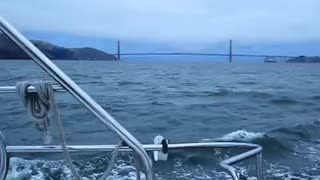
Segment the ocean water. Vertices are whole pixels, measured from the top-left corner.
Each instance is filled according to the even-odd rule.
[[[206,61],[135,61],[106,62],[98,61],[55,61],[61,68],[126,128],[143,143],[152,143],[155,136],[160,134],[169,139],[171,143],[221,141],[236,141],[257,143],[264,147],[264,174],[266,179],[284,180],[295,179],[315,180],[320,178],[320,64],[299,64],[229,63]],[[158,179],[231,179],[229,175],[218,165],[220,161],[239,152],[239,150],[213,150],[201,149],[188,151],[170,151],[168,162],[155,162],[155,171]],[[118,142],[117,137],[68,93],[58,93],[56,97],[61,117],[65,127],[68,144],[108,144]],[[9,145],[43,145],[42,139],[16,95],[17,94],[0,94],[0,128]],[[12,154],[10,169],[7,179],[74,179],[62,160],[61,154],[28,153],[28,154]],[[31,61],[0,61],[0,85],[15,85],[17,81],[40,79],[53,80]],[[110,153],[72,153],[75,166],[86,179],[97,179],[107,167]],[[109,179],[135,179],[135,172],[130,154],[121,154]],[[250,179],[254,179],[254,159],[236,165]],[[52,127],[53,145],[58,143],[54,127]]]

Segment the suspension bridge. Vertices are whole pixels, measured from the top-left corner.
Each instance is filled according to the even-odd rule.
[[[232,44],[232,40],[230,40],[229,43],[229,52],[227,53],[204,53],[184,52],[125,52],[121,52],[120,41],[118,41],[117,46],[117,53],[112,55],[116,56],[117,60],[120,60],[122,56],[213,56],[224,57],[228,57],[228,61],[231,62],[233,61],[233,57],[246,57],[265,58],[275,58],[288,59],[296,57],[296,56],[279,55],[259,54],[249,54],[233,53]]]

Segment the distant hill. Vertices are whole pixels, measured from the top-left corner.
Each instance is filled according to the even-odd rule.
[[[320,57],[313,57],[301,56],[297,56],[299,57],[292,58],[288,60],[287,61],[287,62],[292,63],[320,63]]]
[[[48,42],[42,41],[32,41],[32,43],[42,51],[45,55],[51,59],[56,60],[116,60],[116,57],[103,51],[96,49],[88,47],[80,48],[67,48],[55,45]],[[0,59],[30,59],[28,55],[26,54],[12,42],[9,40],[4,36],[0,34]]]

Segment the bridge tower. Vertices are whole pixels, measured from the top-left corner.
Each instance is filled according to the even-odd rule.
[[[120,52],[121,54],[120,45],[120,40],[118,40],[117,43],[117,60],[120,60]]]
[[[229,43],[229,61],[231,64],[232,60],[232,40],[230,40]]]

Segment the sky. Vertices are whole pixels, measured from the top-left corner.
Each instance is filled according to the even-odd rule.
[[[298,48],[301,43],[306,49],[311,48],[316,44],[320,44],[320,21],[319,0],[30,0],[26,1],[16,0],[0,0],[0,15],[31,38],[41,38],[51,40],[62,45],[77,46],[87,44],[100,47],[104,44],[108,47],[119,39],[123,42],[137,46],[149,48],[153,45],[165,49],[170,49],[174,48],[203,50],[222,45],[227,48],[227,43],[230,38],[241,47],[249,47],[252,51],[252,46],[270,47],[281,46]]]

